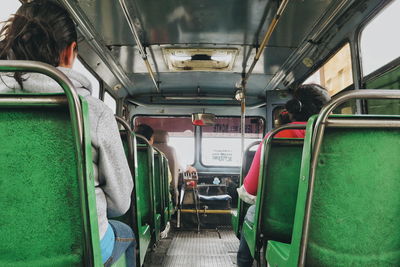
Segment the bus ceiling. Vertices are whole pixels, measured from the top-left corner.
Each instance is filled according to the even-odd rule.
[[[115,90],[117,97],[134,97],[133,101],[146,103],[141,96],[161,94],[160,101],[180,105],[173,96],[188,97],[180,101],[185,103],[212,104],[211,98],[235,97],[236,89],[245,84],[247,97],[264,100],[266,90],[287,89],[290,84],[300,79],[314,68],[327,49],[325,44],[320,46],[322,37],[332,30],[331,26],[340,23],[339,19],[347,10],[364,11],[359,5],[376,6],[378,1],[330,0],[286,1],[271,0],[255,1],[230,0],[218,1],[162,1],[155,4],[145,0],[123,0],[117,1],[83,0],[77,1],[57,0],[68,9],[79,26],[79,34],[84,39],[80,43],[80,56],[103,80],[110,90]],[[339,25],[335,32],[344,39],[343,25]],[[257,105],[260,101],[253,101],[252,105]],[[266,44],[265,52],[261,49]]]

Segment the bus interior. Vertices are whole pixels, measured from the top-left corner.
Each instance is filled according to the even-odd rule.
[[[130,211],[120,219],[133,227],[137,242],[137,266],[194,266],[237,266],[236,255],[242,233],[255,259],[254,266],[400,266],[400,235],[395,222],[400,219],[400,197],[395,195],[399,181],[400,73],[400,37],[394,30],[400,23],[400,2],[393,0],[277,0],[163,1],[129,0],[110,1],[96,0],[57,0],[70,14],[78,28],[78,61],[73,67],[90,77],[93,87],[92,95],[103,101],[115,112],[135,185]],[[297,86],[314,82],[326,88],[333,99],[321,113],[308,121],[305,141],[264,138],[266,134],[280,126],[279,116]],[[256,222],[246,222],[245,216],[248,205],[239,199],[236,189],[241,186],[258,144],[263,144],[259,188],[256,198]],[[38,71],[52,75],[47,69],[1,60],[1,71]],[[156,132],[154,146],[134,133],[139,124],[148,124]],[[37,262],[24,263],[19,257],[2,259],[0,244],[0,266],[45,266]],[[1,95],[0,100],[1,112],[18,107],[19,99]],[[89,258],[78,266],[102,266],[96,259],[100,252],[81,252]],[[172,179],[176,186],[172,191],[168,175],[171,170],[170,160],[176,165],[178,176]],[[12,164],[0,169],[0,187]],[[172,148],[176,152],[173,160],[161,146]],[[2,162],[8,162],[11,151],[1,152]],[[1,197],[1,210],[9,208],[8,200]],[[3,142],[10,132],[0,130]],[[29,124],[25,130],[26,135],[36,127]],[[195,168],[198,172],[186,173],[187,166]],[[80,160],[85,163],[86,152],[84,148]],[[84,184],[88,178],[89,173],[82,173]],[[18,7],[22,1],[13,0],[13,4]],[[285,182],[278,183],[280,175]]]

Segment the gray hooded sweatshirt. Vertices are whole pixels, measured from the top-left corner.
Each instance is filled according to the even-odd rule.
[[[133,182],[126,157],[123,148],[116,121],[112,110],[101,101],[91,96],[91,85],[89,80],[81,74],[71,69],[58,67],[72,82],[78,94],[85,97],[89,105],[90,132],[91,136],[94,170],[96,199],[100,238],[104,236],[108,226],[108,221],[107,217],[115,217],[123,215],[129,209],[131,193],[133,188]],[[63,93],[62,88],[52,79],[44,75],[35,73],[25,74],[23,84],[24,89],[22,90],[12,75],[2,73],[0,83],[0,93]]]

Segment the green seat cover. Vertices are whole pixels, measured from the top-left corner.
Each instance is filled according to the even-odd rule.
[[[67,106],[53,107],[25,107],[21,105],[11,108],[0,107],[0,137],[2,141],[0,147],[0,266],[86,266],[90,265],[101,266],[97,220],[94,195],[94,189],[88,117],[87,103],[82,99],[85,129],[85,147],[86,155],[80,153],[80,161],[78,157],[77,145],[73,134],[71,120]],[[37,97],[52,97],[48,95],[37,95]],[[84,170],[82,159],[87,164]]]
[[[324,134],[321,150],[317,163],[310,221],[309,241],[306,250],[306,266],[400,266],[400,234],[397,223],[400,219],[400,196],[397,191],[400,186],[400,167],[398,163],[400,152],[399,130],[391,128],[335,128],[327,127]],[[299,259],[300,247],[310,171],[312,126],[315,120],[314,116],[309,122],[304,148],[294,227],[291,244],[287,246],[275,241],[269,241],[266,257],[271,266],[297,266]],[[399,116],[380,116],[382,120],[386,119],[399,120]],[[346,116],[356,120],[367,116],[354,116]]]
[[[294,219],[298,186],[303,140],[278,138],[273,140],[271,146],[264,145],[261,157],[260,179],[259,180],[255,211],[254,222],[245,220],[243,227],[244,236],[248,244],[253,257],[258,258],[258,253],[267,240],[275,240],[283,242],[290,242]]]

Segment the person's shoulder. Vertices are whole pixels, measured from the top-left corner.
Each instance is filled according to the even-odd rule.
[[[107,124],[111,124],[114,119],[115,121],[114,113],[104,102],[94,97],[90,96],[86,96],[83,98],[87,101],[89,108],[89,113],[90,119],[96,126],[99,123]]]
[[[113,111],[102,101],[101,100],[89,95],[87,96],[85,96],[84,99],[88,102],[89,106],[98,111],[98,112],[95,113],[106,113],[113,114]]]

